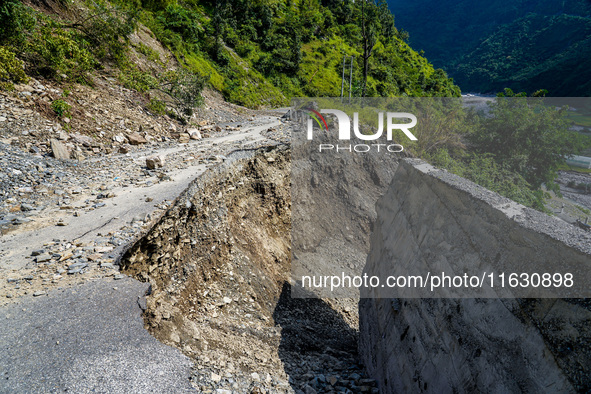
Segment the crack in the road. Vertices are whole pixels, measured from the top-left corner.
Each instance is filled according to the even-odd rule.
[[[92,232],[100,229],[106,226],[114,220],[120,218],[118,217],[113,217],[108,220],[108,221],[97,227],[91,229],[87,231],[78,237],[76,238],[82,238],[88,234]],[[129,210],[125,212],[122,214],[124,215],[129,212]]]

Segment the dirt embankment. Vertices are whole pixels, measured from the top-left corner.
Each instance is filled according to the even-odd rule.
[[[193,383],[202,393],[219,389],[237,392],[333,392],[344,390],[375,392],[374,381],[367,378],[357,360],[356,300],[293,299],[289,282],[291,251],[291,150],[284,145],[253,150],[230,154],[224,164],[200,177],[183,193],[155,227],[127,251],[120,262],[123,271],[141,280],[151,282],[151,293],[147,298],[145,321],[150,332],[163,342],[177,347],[195,360]]]
[[[278,298],[282,283],[286,281],[289,267],[289,251],[290,208],[288,151],[284,149],[263,153],[249,160],[229,160],[228,164],[202,177],[180,196],[175,205],[151,231],[125,254],[121,264],[126,273],[152,284],[152,294],[148,299],[146,322],[154,335],[166,343],[173,344],[194,355],[213,349],[217,352],[227,351],[229,356],[236,356],[237,364],[250,364],[252,355],[236,354],[235,344],[223,335],[218,337],[205,335],[193,323],[209,322],[221,330],[220,321],[230,314],[237,319],[230,326],[240,326],[239,331],[259,326],[270,320],[274,304]],[[251,353],[258,347],[244,342],[243,347],[251,347]]]

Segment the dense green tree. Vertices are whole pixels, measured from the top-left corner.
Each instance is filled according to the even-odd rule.
[[[497,100],[490,106],[490,115],[484,118],[477,130],[470,136],[476,152],[492,154],[496,161],[515,173],[521,174],[534,188],[538,188],[544,183],[551,188],[559,166],[564,163],[566,157],[579,153],[587,144],[587,140],[579,134],[569,130],[570,123],[564,117],[566,108],[557,109],[553,106],[544,105],[544,98],[527,98],[507,90],[505,97]]]
[[[126,87],[145,93],[156,87],[159,75],[148,75],[163,65],[148,68],[132,64],[129,50],[140,51],[154,62],[159,60],[158,54],[152,54],[140,45],[128,39],[139,22],[147,26],[158,40],[172,51],[178,62],[196,75],[204,76],[214,88],[222,92],[228,100],[248,106],[286,105],[290,96],[338,96],[340,92],[343,54],[353,61],[352,96],[428,96],[459,95],[459,90],[444,72],[434,70],[431,64],[404,41],[406,35],[396,28],[393,17],[384,0],[255,0],[69,0],[68,14],[58,18],[33,11],[18,0],[7,0],[0,5],[0,45],[9,46],[29,69],[51,78],[63,78],[90,83],[88,73],[108,62],[121,70],[116,78]]]

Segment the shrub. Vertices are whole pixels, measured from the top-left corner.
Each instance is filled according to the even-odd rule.
[[[36,19],[34,14],[31,9],[25,6],[19,0],[4,0],[0,6],[0,42],[10,44],[16,48],[22,47],[26,40],[26,32],[31,30],[36,23]]]
[[[39,73],[48,77],[52,77],[58,79],[64,79],[84,83],[91,83],[87,73],[92,70],[98,65],[88,48],[90,45],[76,32],[47,25],[41,27],[35,31],[33,38],[28,47],[31,51],[30,57],[31,62]]]
[[[152,98],[147,106],[147,109],[152,112],[159,115],[163,115],[166,114],[166,105],[164,101],[158,99]]]
[[[9,90],[13,89],[13,83],[19,83],[23,82],[25,83],[29,80],[24,71],[24,65],[22,61],[16,58],[16,55],[5,47],[0,47],[0,89]]]
[[[62,99],[57,99],[52,102],[51,106],[54,111],[60,118],[65,117],[69,117],[70,113],[71,105],[66,102]]]
[[[118,78],[122,85],[127,88],[135,90],[142,93],[158,87],[158,80],[149,73],[141,71],[134,64],[129,64],[124,66],[121,72],[119,73]]]
[[[159,90],[167,95],[172,101],[178,117],[185,124],[193,113],[195,107],[202,105],[203,99],[201,93],[204,87],[207,82],[207,78],[199,74],[193,73],[186,70],[168,71],[162,77],[160,83]]]

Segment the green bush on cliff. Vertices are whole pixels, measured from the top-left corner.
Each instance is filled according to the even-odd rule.
[[[8,49],[4,47],[0,47],[0,89],[7,90],[13,89],[13,83],[27,83],[28,78],[24,70],[24,65],[22,61],[16,58],[16,55]]]
[[[89,72],[95,69],[98,64],[90,49],[90,44],[76,31],[62,29],[49,23],[36,28],[31,34],[31,39],[26,48],[23,57],[28,60],[36,72],[46,77],[83,83],[90,83]]]
[[[449,153],[447,149],[443,148],[425,158],[432,164],[437,167],[444,168],[453,173],[470,180],[488,189],[496,192],[521,204],[541,211],[545,211],[544,204],[544,194],[541,190],[533,188],[521,175],[513,171],[506,165],[497,161],[493,155],[489,154],[464,153],[460,156],[452,157]]]

